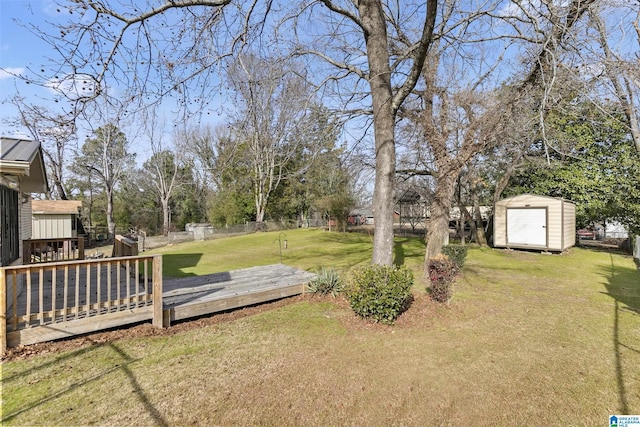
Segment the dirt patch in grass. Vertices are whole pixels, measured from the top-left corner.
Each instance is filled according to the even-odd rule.
[[[160,329],[153,327],[151,323],[142,323],[125,328],[103,331],[74,338],[17,347],[8,349],[2,361],[20,360],[43,354],[73,350],[92,345],[115,342],[121,340],[155,336],[170,336],[198,328],[210,326],[225,322],[230,322],[242,318],[258,314],[264,311],[271,310],[300,301],[310,297],[301,295],[272,302],[216,314],[187,321],[179,322],[167,328]]]
[[[73,338],[18,347],[8,349],[1,361],[7,361],[22,360],[40,355],[79,349],[93,345],[116,342],[120,340],[124,340],[156,336],[170,336],[188,331],[233,321],[304,301],[315,303],[323,303],[330,302],[336,306],[335,316],[348,331],[367,330],[371,331],[388,332],[398,329],[410,329],[416,327],[423,327],[441,317],[450,308],[432,301],[426,293],[415,294],[408,309],[397,320],[394,325],[385,325],[369,321],[358,316],[352,311],[347,300],[342,297],[321,296],[313,294],[301,295],[258,305],[216,314],[187,321],[179,322],[167,328],[159,329],[154,327],[149,323],[143,323],[124,328],[98,332]]]

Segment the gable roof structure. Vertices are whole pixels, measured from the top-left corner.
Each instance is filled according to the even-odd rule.
[[[415,190],[413,189],[408,189],[405,191],[397,198],[396,203],[403,204],[419,203],[422,199],[421,195]]]
[[[35,141],[9,137],[0,137],[0,175],[16,176],[20,182],[20,191],[27,193],[45,193],[48,189],[48,184],[44,164],[43,156],[40,144]]]

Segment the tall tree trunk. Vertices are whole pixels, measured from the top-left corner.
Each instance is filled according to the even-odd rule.
[[[261,183],[260,178],[256,178],[256,182],[260,184],[255,184],[254,193],[254,198],[256,209],[256,222],[260,223],[264,221],[266,210],[266,203],[265,201],[266,197]]]
[[[366,0],[358,3],[359,10],[364,30],[369,68],[369,82],[371,90],[374,119],[375,151],[376,164],[373,202],[374,234],[372,264],[393,265],[393,217],[396,157],[395,144],[395,115],[393,107],[393,94],[391,85],[387,33],[383,10],[380,1]]]
[[[107,206],[106,211],[108,231],[108,238],[111,242],[115,237],[115,222],[113,216],[114,207],[113,196],[113,188],[107,188]]]
[[[602,61],[605,67],[605,71],[613,85],[614,91],[623,110],[629,126],[632,139],[637,152],[640,154],[640,126],[634,105],[635,105],[634,96],[631,83],[625,73],[624,66],[612,51],[609,45],[607,30],[603,22],[595,11],[591,16],[599,35],[599,41],[604,52],[606,61]],[[640,36],[640,30],[636,27],[639,38]]]
[[[457,173],[447,173],[439,175],[433,201],[431,205],[431,215],[428,228],[424,270],[425,268],[425,277],[428,277],[428,261],[440,253],[443,246],[449,243],[449,233],[450,209],[455,193],[455,186],[458,175]]]
[[[463,202],[461,192],[462,194],[462,184],[459,179],[457,185],[456,197],[459,210],[458,230],[458,235],[460,238],[462,246],[466,243],[466,239],[465,226],[468,221],[470,226],[471,236],[472,239],[475,234],[475,225],[471,216],[466,206]]]
[[[163,212],[163,234],[164,236],[168,236],[170,229],[170,213],[169,200],[164,198],[161,200]]]
[[[481,246],[488,246],[487,238],[485,233],[484,224],[482,217],[482,213],[480,209],[479,201],[477,195],[474,198],[474,214],[476,238],[476,243]]]
[[[470,228],[470,237],[469,241],[477,238],[477,228],[474,219],[464,204],[460,202],[459,206],[461,213],[461,218],[463,218],[462,222],[461,231],[461,242],[464,246],[466,239],[465,226],[468,221]]]

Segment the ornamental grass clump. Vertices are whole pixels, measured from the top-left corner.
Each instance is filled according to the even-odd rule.
[[[429,260],[428,267],[430,285],[429,290],[432,300],[443,303],[449,303],[453,294],[453,285],[458,269],[457,265],[446,256],[442,254]]]
[[[309,292],[318,293],[322,295],[326,295],[330,294],[335,297],[343,290],[343,283],[339,273],[335,270],[322,267],[321,272],[312,280],[311,280],[307,286]]]
[[[406,310],[411,300],[411,288],[414,282],[412,272],[403,267],[399,268],[385,265],[370,265],[352,271],[348,277],[346,288],[346,295],[352,309],[357,315],[380,323],[391,324]]]

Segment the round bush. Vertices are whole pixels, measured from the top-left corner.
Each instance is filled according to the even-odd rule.
[[[392,324],[402,312],[406,311],[411,295],[411,288],[414,282],[412,271],[403,268],[381,265],[372,265],[354,270],[349,275],[347,281],[346,295],[353,311],[361,317],[371,319],[378,323]]]

